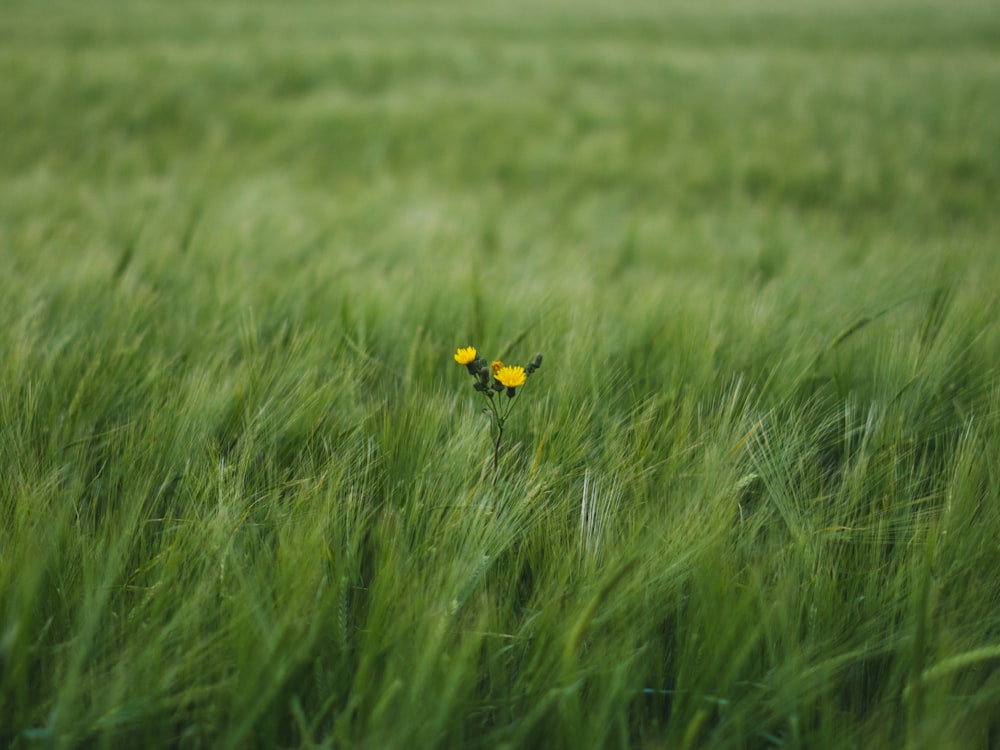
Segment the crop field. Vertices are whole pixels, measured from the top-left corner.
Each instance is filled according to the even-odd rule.
[[[0,4],[0,748],[38,748],[482,748],[838,749],[987,750],[1000,746],[1000,13],[996,0],[735,0],[260,2],[4,0]]]

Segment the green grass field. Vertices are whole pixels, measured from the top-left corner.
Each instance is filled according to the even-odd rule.
[[[496,2],[5,2],[0,3],[0,746],[7,748],[739,748],[989,750],[1000,742],[1000,9],[994,0]],[[453,353],[466,345],[513,364],[546,357],[512,405],[497,472],[484,402]]]

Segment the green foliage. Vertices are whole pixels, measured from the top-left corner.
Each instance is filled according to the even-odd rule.
[[[700,3],[314,3],[7,2],[0,7],[0,747],[16,748],[625,747],[717,748],[990,747],[1000,739],[1000,463],[1000,255],[1000,15],[992,2]],[[544,376],[511,414],[498,482],[469,462],[489,444],[491,426],[452,353],[468,341],[513,362],[546,352]]]

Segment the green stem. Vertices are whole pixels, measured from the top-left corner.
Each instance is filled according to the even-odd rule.
[[[491,432],[493,433],[494,455],[493,459],[494,479],[495,481],[498,471],[500,450],[504,429],[505,422],[512,408],[513,403],[513,399],[508,399],[506,409],[497,405],[496,401],[501,397],[499,393],[494,399],[484,394],[487,399],[488,405],[493,417],[493,421],[495,425],[495,432],[491,424]]]
[[[503,425],[502,421],[498,421],[498,427],[494,443],[494,457],[493,466],[495,475],[498,470],[498,462],[501,442],[503,434]]]

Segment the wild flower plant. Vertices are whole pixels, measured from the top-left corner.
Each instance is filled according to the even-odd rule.
[[[529,376],[539,369],[543,355],[536,353],[527,366],[507,365],[498,359],[490,362],[480,356],[476,348],[472,346],[458,349],[453,357],[457,363],[466,366],[468,372],[476,379],[472,387],[486,399],[488,408],[483,411],[491,416],[491,433],[494,451],[493,458],[494,472],[498,468],[500,449],[506,423],[519,388],[524,386]],[[505,392],[507,397],[505,402],[499,395]]]

